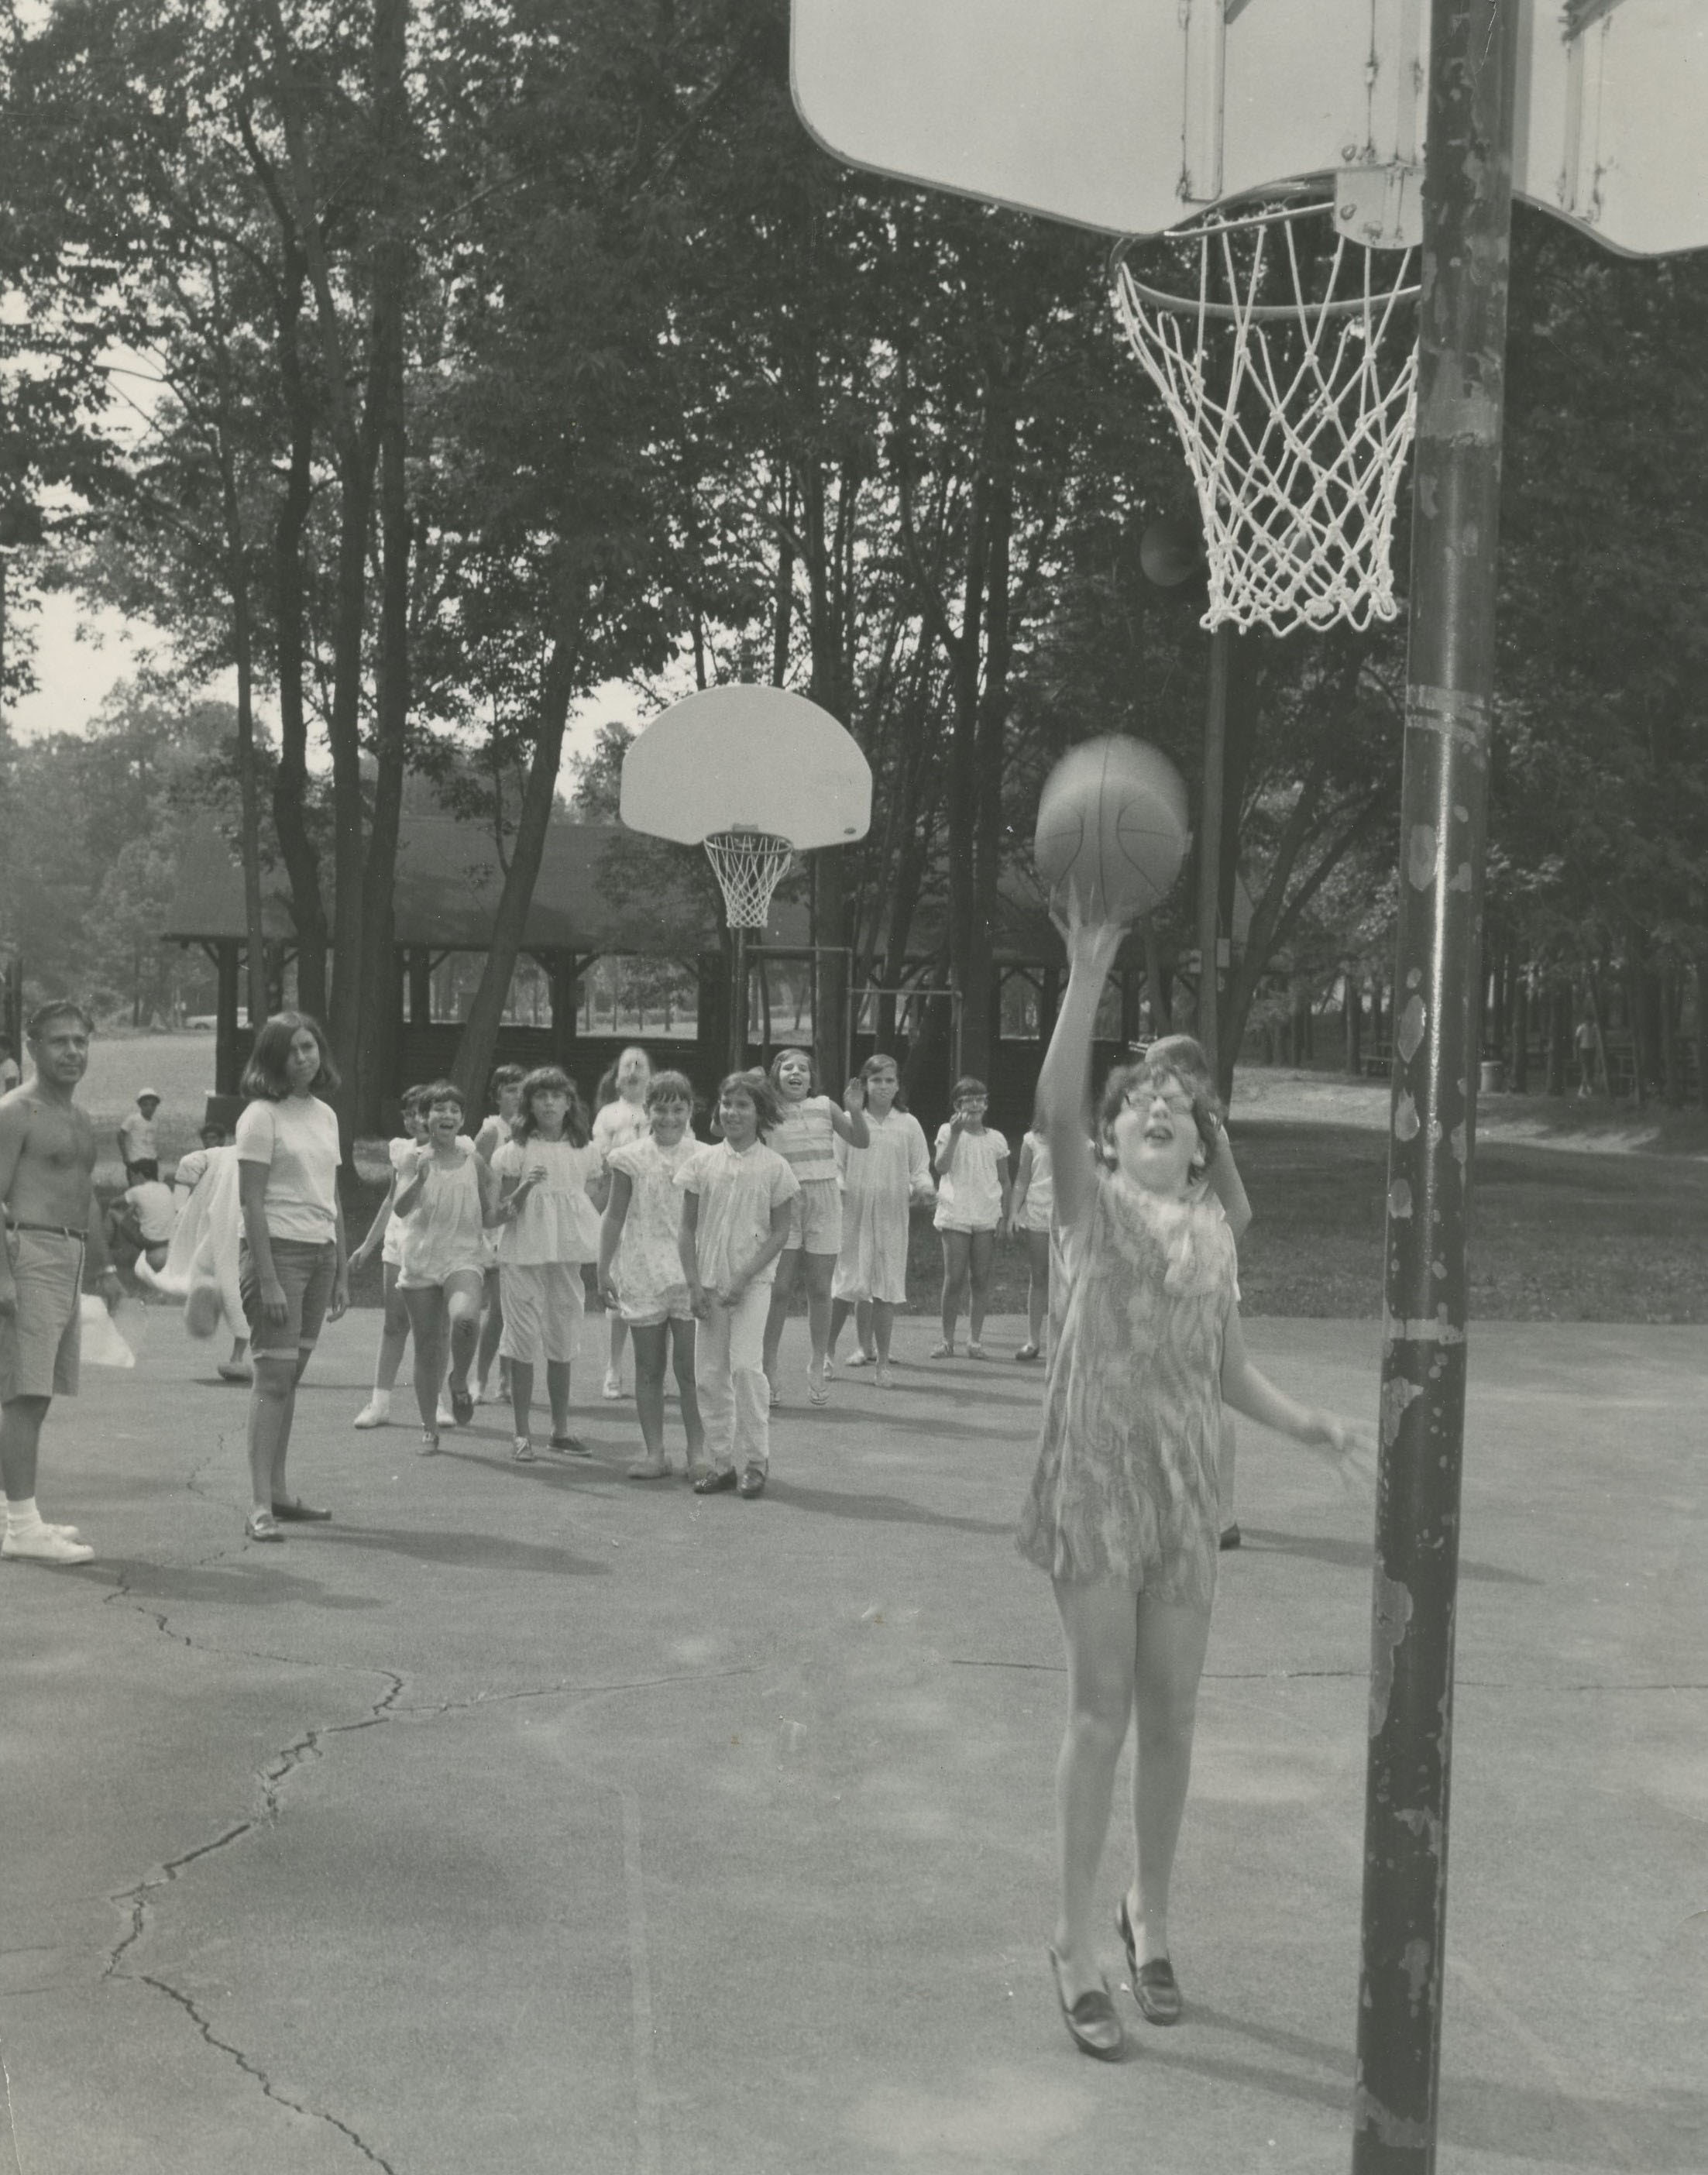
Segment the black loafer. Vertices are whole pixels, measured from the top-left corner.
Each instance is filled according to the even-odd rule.
[[[276,1520],[292,1522],[328,1522],[333,1516],[330,1508],[312,1506],[298,1500],[285,1502],[276,1500],[272,1503],[272,1514]]]
[[[756,1499],[763,1493],[767,1478],[766,1469],[753,1462],[746,1467],[738,1483],[738,1492],[743,1498],[750,1500]]]
[[[738,1478],[733,1467],[715,1468],[694,1483],[694,1493],[703,1495],[735,1490],[738,1485]]]
[[[1141,2015],[1152,2025],[1165,2026],[1178,2023],[1182,2013],[1182,1999],[1170,1960],[1162,1957],[1141,1965],[1137,1959],[1136,1940],[1125,1896],[1118,1907],[1117,1923],[1127,1955],[1131,1986]]]
[[[1062,1982],[1062,1968],[1060,1956],[1052,1946],[1049,1950],[1060,2009],[1069,2032],[1078,2049],[1093,2058],[1108,2061],[1120,2060],[1125,2051],[1125,2037],[1106,1982],[1082,1994],[1070,2005]]]
[[[1241,1531],[1237,1523],[1232,1523],[1222,1530],[1219,1536],[1218,1547],[1223,1551],[1239,1549],[1242,1544]]]

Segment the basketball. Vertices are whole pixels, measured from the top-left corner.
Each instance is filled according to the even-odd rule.
[[[203,1339],[213,1336],[220,1325],[223,1310],[220,1288],[216,1283],[198,1282],[192,1284],[185,1302],[184,1321],[187,1331],[194,1338]]]
[[[1034,842],[1034,863],[1047,892],[1067,884],[1083,919],[1126,923],[1153,909],[1165,898],[1178,876],[1190,842],[1186,790],[1179,773],[1165,756],[1146,742],[1125,736],[1107,736],[1074,747],[1052,770],[1040,798]]]

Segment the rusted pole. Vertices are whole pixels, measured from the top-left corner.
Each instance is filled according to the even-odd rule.
[[[1355,2175],[1429,2175],[1435,2163],[1450,1760],[1453,1643],[1467,1354],[1467,1222],[1478,1075],[1476,1037],[1490,709],[1494,682],[1495,593],[1518,0],[1433,0],[1424,204],[1424,244],[1393,1055],[1361,1965],[1353,2168]]]

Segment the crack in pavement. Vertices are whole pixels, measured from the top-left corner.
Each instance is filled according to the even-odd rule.
[[[334,1736],[357,1733],[390,1721],[408,1680],[391,1671],[367,1668],[360,1673],[383,1678],[388,1689],[366,1715],[353,1722],[315,1726],[285,1746],[257,1773],[262,1796],[262,1814],[235,1823],[220,1835],[165,1863],[159,1874],[109,1899],[120,1907],[128,1907],[128,1927],[109,1955],[101,1977],[141,1984],[166,1997],[188,2015],[208,2044],[230,2057],[239,2069],[258,2084],[263,2094],[284,2107],[326,2123],[346,2138],[374,2165],[394,2175],[396,2170],[351,2127],[328,2112],[301,2104],[279,2091],[262,2068],[215,2033],[191,1997],[161,1977],[144,1972],[129,1973],[120,1967],[148,1929],[152,1895],[175,1883],[198,1861],[229,1848],[263,1823],[278,1820],[280,1793],[292,1774],[310,1758],[319,1758],[324,1741]],[[299,1661],[297,1667],[339,1668],[350,1666]],[[182,1634],[167,1634],[187,1646],[193,1643]],[[290,1657],[263,1657],[281,1662]]]
[[[18,2175],[23,2175],[21,2152],[17,2131],[9,2071],[4,2058],[3,2042],[0,2042],[0,2081],[3,2081],[6,2114],[14,2159]]]
[[[263,2069],[229,2042],[220,2039],[189,1997],[165,1981],[147,1974],[139,1974],[138,1982],[163,1994],[187,2013],[208,2045],[229,2056],[238,2069],[258,2085],[263,2095],[285,2108],[328,2125],[349,2140],[369,2162],[386,2172],[386,2175],[397,2175],[393,2164],[373,2150],[355,2129],[326,2111],[307,2106],[279,2091]]]

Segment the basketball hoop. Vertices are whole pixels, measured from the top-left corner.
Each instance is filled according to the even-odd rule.
[[[702,843],[725,899],[728,925],[733,930],[766,927],[775,888],[792,862],[795,849],[789,839],[767,833],[728,831],[708,835]]]
[[[1170,294],[1137,277],[1120,244],[1112,262],[1112,297],[1132,350],[1168,405],[1188,459],[1202,518],[1210,599],[1203,625],[1265,626],[1277,635],[1342,621],[1357,628],[1397,616],[1390,551],[1399,485],[1415,425],[1417,348],[1406,307],[1418,295],[1413,247],[1384,252],[1398,262],[1391,278],[1376,276],[1374,249],[1335,226],[1326,252],[1300,247],[1300,222],[1335,214],[1333,202],[1317,197],[1212,213],[1174,237],[1197,248],[1196,294]]]

